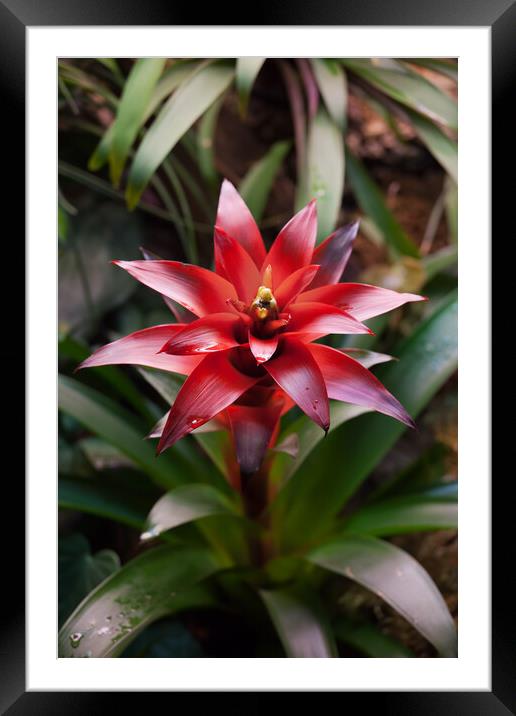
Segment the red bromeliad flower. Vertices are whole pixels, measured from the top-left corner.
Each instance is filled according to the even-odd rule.
[[[215,418],[218,426],[227,426],[233,434],[237,457],[243,473],[253,473],[260,467],[267,448],[273,444],[279,429],[279,417],[296,404],[326,432],[330,426],[329,398],[365,406],[413,426],[413,421],[402,406],[364,366],[343,352],[312,341],[330,334],[371,334],[362,321],[396,308],[408,302],[423,300],[420,296],[357,283],[339,283],[357,233],[358,223],[342,227],[315,248],[317,220],[314,199],[283,227],[268,252],[252,215],[233,185],[226,180],[222,185],[214,234],[215,272],[177,261],[157,260],[114,261],[139,281],[160,293],[183,322],[161,325],[138,331],[101,348],[81,364],[81,368],[111,364],[136,364],[188,375],[158,434],[158,453],[173,445],[177,440]]]

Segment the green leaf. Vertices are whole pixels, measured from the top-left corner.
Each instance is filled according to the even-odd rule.
[[[450,242],[455,245],[458,239],[458,188],[457,184],[448,178],[446,187],[445,204],[445,208],[450,237]]]
[[[374,223],[383,236],[386,243],[396,256],[400,254],[416,257],[420,257],[418,249],[399,224],[386,205],[380,190],[371,178],[364,166],[348,149],[346,153],[346,163],[349,180],[357,201],[363,211]]]
[[[345,162],[343,137],[341,132],[323,107],[320,107],[309,128],[306,161],[302,174],[298,179],[298,187],[296,199],[296,209],[299,210],[313,198],[317,198],[318,229],[317,240],[319,242],[331,233],[335,227],[341,206],[344,186]]]
[[[455,626],[445,601],[430,576],[416,560],[404,551],[387,542],[366,536],[351,536],[329,542],[308,554],[308,561],[330,571],[343,575],[372,591],[384,600],[399,613],[431,643],[435,646],[443,657],[457,657],[457,636]]]
[[[449,77],[457,82],[458,76],[458,66],[456,61],[442,59],[428,58],[410,58],[402,61],[405,64],[417,65]]]
[[[147,513],[159,495],[141,475],[131,470],[131,474],[124,473],[127,479],[112,480],[107,475],[102,475],[98,478],[85,479],[60,475],[58,483],[58,503],[60,508],[68,509],[95,515],[128,525],[142,531]]]
[[[109,155],[111,180],[115,187],[119,185],[121,175],[130,150],[144,122],[147,108],[151,100],[154,89],[163,70],[165,63],[165,58],[144,58],[136,60],[126,81],[114,123]]]
[[[199,63],[187,62],[176,62],[176,63],[165,71],[154,88],[151,99],[145,108],[145,112],[140,126],[142,127],[149,118],[156,110],[164,99],[172,93],[195,69]],[[91,171],[96,171],[103,167],[108,160],[115,127],[114,121],[107,129],[102,138],[89,160],[88,167]]]
[[[199,127],[197,135],[197,157],[200,173],[207,183],[212,187],[216,186],[219,178],[215,163],[215,153],[214,149],[215,133],[218,116],[223,103],[223,97],[220,97],[204,114],[199,123]]]
[[[458,149],[457,142],[451,139],[437,126],[432,122],[423,116],[409,110],[408,109],[407,113],[416,132],[422,141],[427,147],[431,153],[455,182],[458,180]]]
[[[424,257],[423,262],[423,266],[425,270],[426,280],[430,280],[443,271],[453,266],[456,266],[458,258],[458,248],[456,244],[455,245],[447,246],[439,250]]]
[[[199,69],[192,76],[187,78],[179,88],[164,105],[154,122],[147,132],[136,153],[129,175],[126,197],[129,208],[134,208],[153,174],[183,135],[228,87],[234,76],[234,69],[221,64],[210,64]]]
[[[457,504],[449,501],[450,497],[448,492],[444,491],[445,501],[439,500],[440,491],[429,493],[425,493],[393,498],[364,506],[351,516],[345,523],[344,532],[359,534],[369,534],[375,536],[390,536],[410,532],[457,528]]]
[[[191,480],[192,476],[189,465],[183,456],[174,451],[173,457],[170,451],[157,458],[153,448],[144,438],[148,430],[133,417],[113,401],[73,379],[62,375],[59,378],[59,409],[72,416],[92,432],[116,447],[149,475],[157,484],[168,489]]]
[[[236,62],[236,84],[239,100],[239,105],[242,115],[246,114],[250,96],[254,82],[260,70],[264,63],[266,58],[260,57],[239,57]]]
[[[145,552],[129,562],[87,596],[62,627],[59,634],[59,657],[117,657],[134,637],[149,624],[164,616],[205,603],[206,595],[195,588],[198,583],[215,573],[219,568],[212,554],[204,549],[165,545]]]
[[[369,60],[344,59],[343,64],[356,74],[393,99],[425,116],[429,119],[445,125],[453,129],[457,129],[457,103],[434,85],[416,72],[407,72],[377,67]]]
[[[182,486],[168,492],[160,498],[152,508],[147,518],[145,526],[145,532],[141,535],[141,539],[151,539],[166,531],[183,524],[201,519],[208,516],[219,515],[237,517],[242,517],[233,501],[210,485],[196,484]]]
[[[101,550],[92,556],[88,542],[82,534],[77,533],[59,539],[58,554],[58,598],[59,626],[63,623],[80,601],[103,580],[120,568],[120,561],[118,556],[114,551],[107,549]]]
[[[291,141],[279,141],[272,145],[264,157],[254,164],[242,180],[239,187],[239,192],[246,203],[257,222],[261,220],[275,177],[281,165],[291,146]]]
[[[407,658],[414,657],[413,653],[398,641],[386,635],[382,632],[375,625],[365,622],[355,622],[345,618],[340,617],[332,626],[338,641],[345,642],[357,650],[372,658]]]
[[[334,121],[341,131],[345,131],[346,123],[347,101],[347,85],[346,76],[342,68],[336,60],[315,58],[310,60],[317,82],[320,91],[328,111]]]
[[[278,633],[286,653],[287,657],[304,658],[328,658],[337,656],[336,646],[322,610],[314,595],[309,595],[306,589],[294,588],[288,588],[279,590],[261,590],[260,593]]]
[[[274,517],[284,548],[290,548],[306,539],[305,525],[310,524],[312,537],[330,527],[332,521],[348,500],[406,430],[406,426],[391,418],[377,414],[360,416],[335,429],[323,440],[321,436],[279,495],[272,507]],[[377,376],[400,401],[412,416],[416,417],[457,368],[457,294],[454,290],[442,307],[422,322],[412,335],[392,351],[400,360],[378,368]]]

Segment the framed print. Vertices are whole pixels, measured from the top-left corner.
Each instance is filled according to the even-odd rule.
[[[0,5],[10,160],[3,171],[9,205],[21,216],[22,147],[26,145],[27,389],[26,572],[22,542],[9,544],[15,566],[2,632],[2,706],[9,713],[51,713],[70,707],[88,714],[102,709],[100,692],[149,691],[198,692],[344,692],[346,699],[386,700],[395,713],[504,713],[516,707],[510,677],[510,619],[503,588],[491,594],[491,569],[500,580],[507,538],[502,517],[491,535],[491,494],[490,443],[490,313],[491,211],[499,222],[508,203],[506,183],[491,195],[491,126],[495,168],[511,134],[506,102],[514,77],[513,6],[509,1],[484,8],[389,5],[389,12],[370,3],[346,12],[324,3],[312,17],[282,5],[254,25],[190,24],[188,15],[156,5],[118,9],[115,4],[31,6],[12,1]],[[12,375],[20,310],[7,308],[10,342],[3,367]],[[10,481],[7,503],[23,501],[21,482]],[[19,295],[19,274],[12,270],[13,296]],[[20,534],[20,514],[7,534]],[[9,404],[22,405],[16,389]]]

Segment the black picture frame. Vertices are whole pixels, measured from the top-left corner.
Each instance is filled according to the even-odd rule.
[[[284,0],[278,3],[253,8],[254,18],[249,16],[247,6],[228,9],[208,5],[203,11],[204,26],[249,24],[260,25],[482,26],[491,28],[492,50],[492,153],[493,181],[492,202],[493,234],[512,238],[508,214],[514,202],[514,181],[505,179],[502,169],[515,155],[510,143],[516,125],[511,100],[516,84],[516,0],[426,0],[415,3],[411,0],[365,0],[339,3],[332,0],[319,0],[315,6]],[[25,169],[25,40],[27,26],[122,25],[196,25],[193,9],[162,1],[109,0],[0,0],[0,76],[4,129],[4,171],[0,173],[3,199],[8,198],[8,214],[16,217],[17,234],[22,231],[22,218],[25,214],[23,189]],[[10,715],[75,713],[74,715],[103,713],[120,707],[121,693],[25,692],[25,610],[24,541],[21,523],[24,501],[24,488],[21,470],[23,448],[21,431],[22,389],[24,382],[22,352],[23,338],[22,305],[4,317],[3,328],[8,341],[1,351],[2,374],[15,391],[3,436],[9,436],[9,452],[14,441],[18,440],[20,460],[16,469],[16,480],[10,479],[4,517],[4,535],[14,535],[15,539],[4,542],[10,554],[10,567],[4,567],[2,577],[7,579],[0,637],[0,711]],[[377,708],[381,714],[411,715],[440,714],[496,716],[516,712],[516,644],[513,611],[514,594],[507,586],[507,548],[513,544],[509,521],[501,517],[509,489],[503,480],[493,488],[493,506],[497,519],[493,519],[492,692],[348,692],[339,694],[349,708],[350,699],[358,699],[361,707]],[[9,230],[8,256],[12,259],[15,253],[19,268],[15,275],[5,277],[3,295],[21,295],[20,238]],[[132,693],[130,697],[132,708],[139,706],[141,695]],[[252,704],[256,710],[261,707],[263,693]],[[206,694],[195,694],[204,703]],[[4,287],[10,279],[14,287]]]

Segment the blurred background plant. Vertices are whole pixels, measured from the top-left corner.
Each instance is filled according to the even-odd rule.
[[[97,59],[62,60],[59,64],[59,355],[60,371],[59,466],[60,544],[59,561],[59,618],[62,625],[80,601],[110,575],[65,625],[61,646],[63,655],[186,656],[334,655],[349,656],[436,656],[444,641],[419,608],[436,582],[453,616],[457,613],[456,555],[457,169],[457,62],[451,59]],[[265,584],[235,551],[244,529],[229,514],[223,433],[202,433],[186,438],[156,461],[153,444],[142,440],[179,389],[177,377],[146,369],[99,368],[76,377],[73,369],[97,346],[134,330],[172,320],[166,305],[109,263],[113,258],[141,259],[140,246],[161,257],[212,266],[212,235],[221,178],[231,179],[247,202],[267,242],[312,197],[318,198],[319,242],[338,225],[361,218],[360,230],[344,278],[427,295],[429,303],[414,304],[368,322],[376,336],[331,338],[332,346],[387,352],[401,359],[374,371],[417,419],[419,431],[406,434],[402,424],[346,406],[333,412],[332,431],[324,442],[305,417],[292,410],[285,418],[271,472],[277,494],[270,512],[281,556],[266,568]],[[187,498],[188,510],[204,529],[188,523],[162,535],[164,546],[148,550],[139,539],[149,511],[164,492],[187,482],[209,484],[218,494],[207,513],[199,508],[199,496]],[[336,555],[315,553],[310,566],[299,566],[299,552],[347,534],[356,536],[355,554],[368,554],[371,564],[391,564],[393,571],[414,569],[411,554],[426,568],[415,579],[414,604],[402,607],[387,574],[354,564],[348,535],[338,550],[339,569],[325,570]],[[227,560],[222,571],[205,552],[206,531],[219,536],[218,552]],[[79,626],[92,609],[107,622],[90,639]],[[128,579],[138,586],[126,614],[120,599]],[[315,648],[303,635],[315,625],[321,638]],[[192,550],[174,566],[177,544]],[[118,609],[117,638],[113,639],[114,608]],[[168,580],[155,582],[167,563]]]

